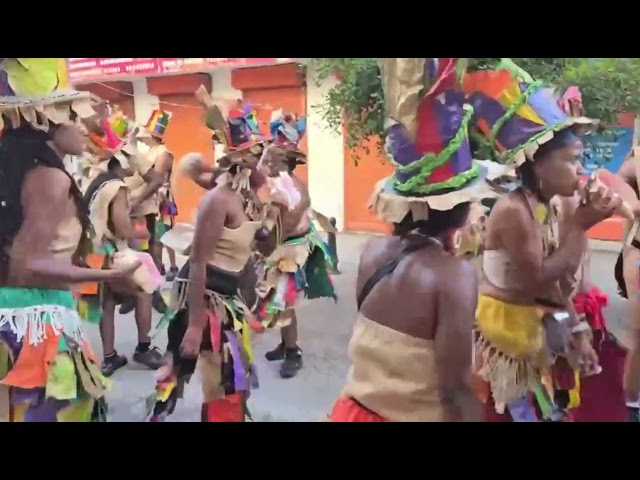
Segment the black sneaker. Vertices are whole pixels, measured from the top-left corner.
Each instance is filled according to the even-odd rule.
[[[125,315],[131,312],[135,309],[136,304],[136,300],[134,299],[128,298],[127,300],[120,305],[119,312],[120,314]]]
[[[153,346],[147,350],[143,352],[136,351],[133,356],[133,360],[144,365],[150,369],[155,370],[159,369],[160,367],[164,365],[163,356],[157,347]]]
[[[300,348],[293,349],[286,349],[284,361],[281,365],[280,370],[280,376],[283,378],[293,378],[302,367],[303,365],[302,356],[302,352]]]
[[[166,313],[166,312],[168,308],[162,296],[159,291],[155,291],[153,294],[152,299],[152,305],[155,310],[159,313],[162,314]],[[121,308],[121,312],[122,314],[122,310]]]
[[[105,358],[102,363],[101,368],[101,372],[105,377],[109,377],[113,375],[117,370],[127,365],[128,364],[128,360],[125,356],[119,355],[116,352],[115,354]]]
[[[165,279],[166,281],[171,282],[175,280],[179,271],[178,267],[177,266],[175,267],[171,267],[168,273],[166,274]]]
[[[285,348],[284,343],[281,342],[274,350],[270,351],[265,354],[265,358],[269,361],[275,361],[284,360],[285,356]]]

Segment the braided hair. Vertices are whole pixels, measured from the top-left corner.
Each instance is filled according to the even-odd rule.
[[[24,222],[21,200],[21,192],[25,177],[32,169],[39,165],[58,169],[64,172],[71,181],[69,192],[77,207],[77,215],[83,230],[82,238],[85,244],[92,227],[89,217],[89,211],[82,194],[76,182],[71,175],[65,168],[63,161],[47,143],[51,138],[51,132],[36,130],[25,122],[22,126],[5,130],[0,141],[0,279],[5,279],[8,271],[9,252],[15,236]]]

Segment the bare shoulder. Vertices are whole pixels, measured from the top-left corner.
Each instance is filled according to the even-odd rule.
[[[300,179],[295,175],[293,173],[291,176],[294,184],[304,198],[308,199],[309,198],[309,194],[307,185]]]
[[[381,236],[375,236],[368,239],[364,245],[361,252],[360,256],[361,260],[366,259],[377,257],[381,252],[384,252],[389,249],[390,246],[395,243],[400,243],[400,241],[397,237]]]
[[[71,185],[71,180],[67,174],[60,169],[56,168],[42,166],[38,166],[26,174],[22,190],[23,194],[23,200],[29,201],[35,199],[41,199],[50,202],[54,199],[59,199],[67,196]],[[38,195],[32,195],[37,192]]]
[[[498,199],[491,211],[490,218],[500,216],[506,216],[515,214],[518,215],[527,210],[523,202],[520,198],[513,194],[509,194],[502,197]]]
[[[416,253],[416,260],[420,262],[421,267],[437,270],[438,283],[451,283],[455,285],[459,285],[461,281],[468,279],[473,281],[477,275],[476,270],[470,262],[464,258],[455,256],[443,252],[434,255],[434,251],[422,250]]]
[[[488,230],[494,230],[501,227],[508,227],[516,224],[529,223],[531,216],[529,209],[523,200],[515,195],[511,194],[503,197],[497,201],[488,217],[486,225]]]

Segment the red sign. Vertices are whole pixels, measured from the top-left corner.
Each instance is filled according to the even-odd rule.
[[[185,73],[211,70],[219,67],[230,66],[238,68],[291,62],[299,60],[294,58],[68,58],[68,64],[69,78],[71,82],[76,81],[84,81],[107,80],[111,78],[141,75],[141,76],[176,73]]]

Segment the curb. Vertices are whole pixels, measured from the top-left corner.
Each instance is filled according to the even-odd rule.
[[[609,252],[618,254],[623,248],[623,243],[618,241],[608,241],[592,239],[589,239],[589,248],[591,251],[602,252]]]

